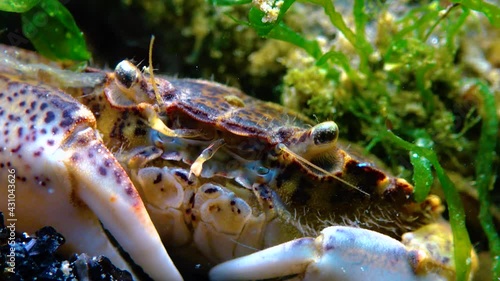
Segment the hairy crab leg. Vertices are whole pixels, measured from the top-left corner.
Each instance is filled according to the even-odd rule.
[[[60,90],[53,88],[18,80],[10,74],[0,74],[0,95],[3,102],[0,106],[0,122],[4,131],[0,144],[0,178],[2,182],[7,182],[8,175],[15,174],[17,184],[15,188],[16,202],[17,207],[12,215],[17,219],[16,228],[30,231],[34,231],[46,225],[52,225],[67,238],[65,248],[67,252],[85,252],[92,255],[107,255],[117,266],[130,270],[126,262],[109,240],[100,225],[100,221],[135,262],[139,265],[155,280],[183,280],[167,253],[137,191],[124,170],[108,149],[104,146],[96,129],[95,118],[88,109]],[[0,205],[1,210],[7,211],[7,200],[1,200]],[[0,198],[7,198],[7,189],[0,189]]]

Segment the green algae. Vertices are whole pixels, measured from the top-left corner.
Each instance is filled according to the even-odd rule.
[[[491,204],[490,192],[495,177],[494,172],[494,162],[496,155],[495,151],[498,140],[497,136],[499,123],[496,113],[496,107],[494,98],[494,94],[484,82],[480,81],[476,83],[479,88],[479,92],[483,100],[483,103],[481,115],[483,120],[482,124],[479,149],[476,161],[476,185],[478,189],[479,199],[481,205],[479,217],[482,226],[488,238],[490,249],[490,253],[493,263],[493,280],[500,280],[500,238],[498,233],[495,228],[490,208]]]
[[[90,59],[90,54],[87,49],[85,40],[83,34],[76,24],[70,12],[57,0],[39,0],[37,1],[3,1],[0,5],[0,10],[21,13],[23,33],[31,42],[35,47],[37,51],[48,58],[56,60],[63,60],[86,61]]]
[[[489,20],[490,20],[491,24],[495,26],[496,27],[500,27],[500,8],[494,4],[483,1],[477,0],[465,0],[461,1],[456,2],[460,2],[466,7],[473,10],[479,11],[486,15]]]
[[[28,11],[40,2],[40,0],[8,0],[6,1],[1,1],[0,4],[0,11],[12,12],[21,13]]]
[[[49,58],[59,60],[66,60],[85,61],[90,59],[90,53],[88,52],[83,34],[78,27],[69,11],[57,0],[44,0],[28,11],[22,14],[23,32],[28,39],[33,43],[38,52]]]
[[[448,205],[450,216],[449,220],[452,228],[454,245],[454,254],[456,269],[456,280],[468,280],[470,275],[471,265],[471,251],[472,247],[465,224],[465,213],[460,198],[459,194],[454,185],[440,164],[436,153],[429,147],[430,139],[419,139],[416,145],[403,140],[390,131],[381,131],[382,138],[392,142],[397,145],[409,151],[417,170],[425,172],[421,174],[413,173],[416,179],[416,183],[429,181],[430,170],[432,165],[443,188]],[[416,190],[415,193],[423,193],[417,189],[423,186],[415,186]],[[418,146],[419,143],[425,146]]]

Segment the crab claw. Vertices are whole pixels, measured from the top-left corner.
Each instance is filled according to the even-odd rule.
[[[210,272],[210,280],[245,280],[266,279],[287,276],[294,276],[296,280],[431,280],[442,280],[441,276],[431,272],[416,274],[412,266],[412,261],[415,257],[415,252],[407,250],[403,244],[396,240],[385,235],[369,230],[351,227],[339,226],[332,226],[324,229],[318,238],[301,238],[257,252],[253,254],[220,264],[213,268]]]
[[[136,189],[123,169],[110,151],[103,144],[95,127],[95,117],[88,109],[59,89],[29,83],[0,73],[0,94],[2,101],[0,108],[0,123],[5,133],[0,142],[0,179],[2,183],[9,183],[9,188],[0,188],[0,210],[6,213],[7,223],[21,231],[33,232],[46,225],[54,226],[67,240],[63,248],[66,253],[83,252],[93,255],[105,255],[118,267],[131,271],[126,261],[112,244],[102,227],[100,222],[139,266],[155,280],[178,280],[182,279],[167,253]]]

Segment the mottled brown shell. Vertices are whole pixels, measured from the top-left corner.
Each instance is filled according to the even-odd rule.
[[[165,102],[167,114],[177,114],[182,113],[197,121],[209,124],[221,131],[226,131],[238,136],[249,137],[256,137],[264,140],[269,144],[276,144],[285,141],[293,131],[302,131],[310,128],[311,121],[299,114],[272,103],[264,102],[246,95],[237,89],[213,82],[198,80],[190,80],[170,79],[169,82],[174,86],[174,90],[167,93],[162,93]]]

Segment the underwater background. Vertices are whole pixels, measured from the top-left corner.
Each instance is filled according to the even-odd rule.
[[[446,202],[453,190],[457,190],[464,205],[467,231],[485,269],[480,269],[476,280],[491,280],[491,256],[496,257],[494,276],[500,276],[500,243],[498,239],[500,216],[499,166],[500,70],[500,3],[496,1],[463,1],[460,5],[449,1],[306,1],[184,0],[129,0],[97,1],[61,0],[84,35],[87,48],[91,55],[90,66],[112,69],[120,60],[129,59],[146,66],[151,35],[156,37],[153,53],[153,64],[157,73],[216,81],[240,88],[247,94],[266,100],[276,102],[305,114],[314,121],[334,120],[340,127],[340,138],[362,148],[363,154],[376,156],[394,175],[405,178],[423,188],[422,195],[430,188]],[[0,12],[0,43],[34,50],[22,29],[23,23],[20,14]],[[438,164],[453,183],[449,186],[441,181]],[[392,135],[386,134],[387,129],[408,142],[402,143]],[[439,163],[431,161],[433,154]],[[490,233],[483,231],[489,225]]]

